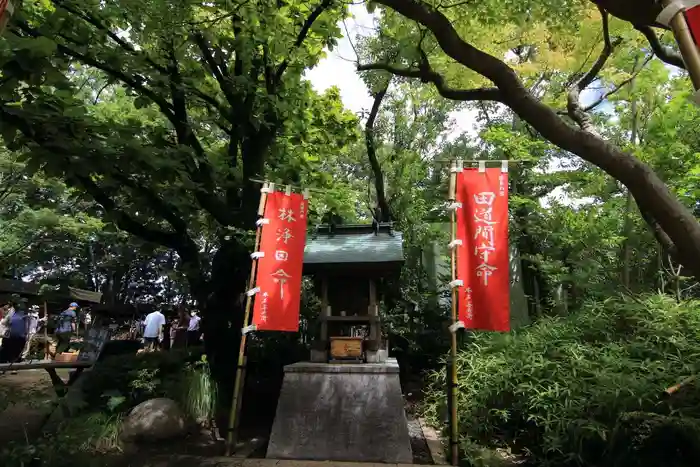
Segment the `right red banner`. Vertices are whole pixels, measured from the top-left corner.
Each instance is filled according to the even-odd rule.
[[[458,316],[467,329],[474,329],[506,332],[510,330],[510,275],[508,229],[508,174],[500,168],[486,168],[483,172],[470,168],[457,173],[456,201],[462,205],[457,210],[457,238],[463,243],[457,246],[457,278],[464,282],[459,289],[459,309]]]
[[[700,49],[700,6],[696,6],[685,11],[686,19],[688,25],[693,37],[695,43]]]

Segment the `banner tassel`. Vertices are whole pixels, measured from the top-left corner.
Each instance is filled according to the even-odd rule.
[[[243,328],[242,329],[242,335],[245,335],[256,330],[256,325],[254,324],[252,324]]]
[[[453,249],[458,246],[461,246],[463,243],[461,239],[455,239],[448,244],[448,248],[451,249]]]

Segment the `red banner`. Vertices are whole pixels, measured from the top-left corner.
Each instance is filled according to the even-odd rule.
[[[279,192],[268,193],[264,214],[268,223],[263,225],[259,251],[265,255],[258,259],[258,268],[256,278],[256,286],[260,290],[255,294],[253,320],[256,330],[298,332],[301,292],[303,260],[306,236],[308,204],[301,194],[293,193],[289,195]]]
[[[459,289],[459,318],[467,329],[476,329],[494,331],[510,331],[510,275],[508,229],[508,175],[499,168],[487,168],[485,172],[480,172],[476,169],[467,169],[457,174],[456,201],[462,205],[457,211],[457,237],[463,244],[457,246],[457,278],[462,280],[463,284]]]
[[[685,11],[686,19],[687,22],[695,43],[700,49],[700,6],[696,6]]]

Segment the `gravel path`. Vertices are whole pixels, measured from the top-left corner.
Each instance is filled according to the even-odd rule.
[[[38,431],[53,407],[56,396],[47,372],[43,370],[22,370],[16,374],[6,373],[0,376],[0,445],[12,441],[24,441],[26,436],[31,438]],[[59,370],[59,376],[66,378],[67,370]]]

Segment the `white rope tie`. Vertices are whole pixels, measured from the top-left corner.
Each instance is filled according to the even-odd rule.
[[[501,172],[504,173],[508,173],[508,160],[502,160],[501,163]]]
[[[455,239],[448,244],[449,249],[453,249],[457,246],[459,246],[463,245],[463,243],[461,239]]]
[[[256,221],[256,226],[259,227],[263,225],[268,225],[270,221],[266,218],[261,218]]]
[[[481,173],[485,173],[486,171],[486,165],[485,161],[481,160],[483,161],[478,161],[478,172]]]
[[[465,328],[465,324],[461,321],[457,321],[449,327],[449,331],[453,333],[460,329],[464,329]]]
[[[243,328],[242,329],[242,335],[245,335],[251,332],[256,330],[256,325],[254,324],[252,324]]]
[[[247,291],[246,294],[247,296],[251,297],[260,292],[260,287],[256,287]]]
[[[462,203],[458,202],[453,202],[448,206],[448,210],[455,210],[461,208],[462,208]]]
[[[449,284],[450,288],[455,288],[463,286],[463,280],[459,279],[458,279],[451,281]]]
[[[263,258],[265,255],[265,253],[261,251],[256,251],[258,252],[252,252],[250,256],[252,260]]]
[[[670,23],[677,14],[700,5],[700,0],[676,0],[666,6],[657,17],[656,21],[666,26],[670,26]]]

